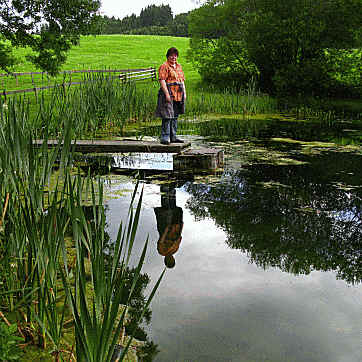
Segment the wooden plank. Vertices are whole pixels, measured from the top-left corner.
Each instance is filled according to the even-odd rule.
[[[73,148],[75,152],[86,153],[126,153],[130,152],[149,153],[178,153],[192,144],[188,143],[172,143],[168,145],[164,145],[157,142],[151,141],[123,140],[78,140],[76,141],[72,141]],[[54,147],[58,145],[58,140],[48,140],[48,147]],[[43,143],[43,140],[34,140],[32,144],[36,147],[40,147]]]

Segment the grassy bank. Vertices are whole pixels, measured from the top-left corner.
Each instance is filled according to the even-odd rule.
[[[189,38],[173,37],[165,37],[134,35],[101,35],[99,36],[83,36],[80,41],[79,45],[72,48],[68,54],[67,60],[63,67],[63,70],[96,68],[136,68],[141,67],[156,66],[164,61],[166,52],[169,47],[174,46],[178,48],[180,52],[179,59],[184,66],[186,72],[191,71],[191,65],[185,61],[185,57],[189,42]],[[30,51],[26,49],[17,49],[16,54],[22,57],[22,61],[13,70],[23,72],[36,70],[30,63],[25,60],[25,56]]]

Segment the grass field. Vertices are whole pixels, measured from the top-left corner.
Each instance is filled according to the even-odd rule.
[[[165,62],[165,56],[167,49],[173,46],[179,49],[179,61],[182,65],[186,76],[187,81],[192,83],[197,82],[200,78],[197,72],[193,67],[191,63],[187,61],[186,55],[189,45],[189,39],[178,37],[165,37],[134,35],[102,35],[100,36],[85,36],[81,38],[79,45],[72,48],[68,55],[67,61],[63,66],[62,70],[115,69],[125,69],[144,68],[153,66],[157,69],[161,63]],[[5,90],[32,88],[32,76],[27,75],[18,77],[17,83],[15,77],[0,77],[1,90]],[[31,63],[26,60],[25,56],[32,51],[29,49],[20,48],[15,50],[15,54],[20,58],[20,62],[11,70],[14,72],[40,72]],[[51,77],[48,79],[39,75],[33,77],[34,82],[36,86],[51,84],[57,81],[59,82],[63,80],[63,75],[61,74],[54,78]],[[72,80],[76,80],[81,75],[72,75]]]

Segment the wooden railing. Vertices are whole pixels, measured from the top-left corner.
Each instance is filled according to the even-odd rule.
[[[110,76],[111,79],[119,78],[123,83],[135,81],[147,80],[148,79],[152,80],[157,80],[156,70],[153,66],[149,68],[131,69],[105,70],[75,70],[65,71],[61,74],[70,74],[89,73],[87,74],[96,73],[121,73],[116,76]],[[88,82],[90,81],[88,80],[76,82],[63,82],[59,84],[55,85],[42,86],[38,87],[35,84],[33,76],[36,75],[48,76],[48,73],[44,72],[21,72],[23,73],[0,74],[0,77],[15,77],[17,85],[18,83],[18,77],[29,75],[32,77],[32,83],[34,86],[30,88],[24,89],[11,90],[7,91],[4,89],[0,94],[6,97],[8,95],[20,93],[35,92],[46,89],[55,88],[53,87],[59,86],[68,87],[73,85],[77,85]]]
[[[155,68],[151,67],[152,68],[144,69],[136,69],[124,72],[123,73],[119,75],[119,77],[123,82],[132,81],[138,81],[147,79],[156,80],[156,72]]]

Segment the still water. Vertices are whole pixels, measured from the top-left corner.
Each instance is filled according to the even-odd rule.
[[[151,278],[150,290],[165,266],[165,250],[169,249],[168,265],[176,264],[168,269],[151,306],[153,320],[146,328],[150,339],[157,344],[160,351],[154,361],[295,361],[362,362],[362,164],[361,127],[355,124],[336,124],[330,127],[303,124],[304,134],[295,122],[285,122],[273,127],[264,122],[231,137],[217,137],[219,130],[213,135],[209,124],[209,137],[185,136],[194,146],[205,145],[222,147],[225,151],[225,169],[213,175],[198,175],[196,171],[178,178],[173,173],[146,174],[141,184],[144,188],[143,208],[135,251],[135,261],[148,235],[149,245],[143,272]],[[106,205],[107,229],[111,239],[115,239],[120,220],[125,219],[134,182],[130,179],[113,175],[106,182],[109,198]],[[166,219],[173,226],[169,244],[165,243]]]

